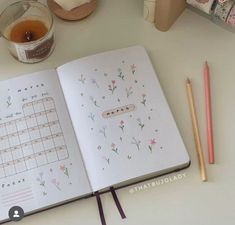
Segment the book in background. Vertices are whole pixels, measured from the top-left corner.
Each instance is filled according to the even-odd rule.
[[[186,7],[186,1],[184,0],[145,0],[144,3],[144,18],[148,21],[154,23],[155,23],[156,28],[160,30],[161,31],[167,31],[181,14],[184,10]]]

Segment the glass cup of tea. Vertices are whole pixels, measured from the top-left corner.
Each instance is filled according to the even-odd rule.
[[[55,45],[54,38],[54,30],[53,17],[47,6],[34,0],[23,0],[12,4],[5,9],[0,16],[0,34],[5,40],[9,50],[13,57],[21,62],[26,63],[36,63],[41,61],[47,58],[51,54],[53,50]]]

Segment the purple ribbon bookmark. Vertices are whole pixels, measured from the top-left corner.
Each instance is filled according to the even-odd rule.
[[[119,212],[123,220],[124,218],[125,220],[126,216],[123,210],[118,198],[114,188],[112,187],[110,187],[110,190],[112,194],[114,201]]]
[[[99,192],[95,192],[94,194],[95,194],[98,206],[100,216],[101,222],[102,225],[106,225],[105,217],[104,214],[101,200]]]

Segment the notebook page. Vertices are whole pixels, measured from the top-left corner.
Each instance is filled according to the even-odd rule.
[[[81,158],[79,149],[66,106],[56,71],[50,70],[24,76],[9,80],[0,82],[0,221],[8,220],[8,212],[11,207],[16,206],[20,206],[26,214],[30,212],[45,208],[56,204],[91,192],[91,191]]]
[[[79,143],[91,183],[94,191],[134,178],[155,172],[160,172],[170,168],[180,167],[189,163],[189,158],[168,106],[162,92],[154,71],[144,48],[138,46],[99,54],[74,61],[58,68],[59,77],[71,117]]]

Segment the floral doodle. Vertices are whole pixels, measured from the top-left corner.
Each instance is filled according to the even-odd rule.
[[[61,190],[59,181],[55,178],[51,180],[51,182],[60,192]]]
[[[60,169],[69,179],[69,174],[68,169],[65,165],[61,165],[60,168]]]
[[[133,89],[134,88],[130,87],[125,89],[126,91],[127,98],[129,98],[129,96],[133,94]]]
[[[82,73],[80,77],[78,80],[83,84],[85,84],[86,79]]]
[[[141,120],[140,118],[137,118],[138,125],[140,126],[141,130],[142,131],[145,125],[144,124]]]
[[[114,80],[113,80],[112,79],[111,84],[108,85],[109,90],[108,88],[108,90],[112,92],[112,95],[117,87],[116,85],[116,81]]]
[[[97,79],[93,79],[91,80],[92,84],[94,84],[98,89],[99,87],[99,86],[96,80]]]
[[[12,104],[12,100],[11,96],[8,96],[6,103],[7,103],[7,108],[9,108]]]
[[[103,127],[101,127],[103,128],[98,131],[102,134],[103,134],[103,135],[106,139],[106,128],[108,127],[105,126]]]
[[[130,69],[131,69],[133,76],[135,74],[136,70],[136,66],[137,65],[133,64],[131,66],[130,64]]]
[[[140,149],[140,147],[141,141],[136,139],[134,136],[132,139],[133,141],[130,143],[136,146],[139,151]]]
[[[43,179],[44,174],[45,173],[41,172],[40,171],[39,176],[36,180],[38,181],[40,186],[45,187],[45,182],[44,177]]]
[[[142,94],[142,99],[141,103],[145,106],[146,106],[146,100],[147,102],[146,95],[147,94]]]
[[[118,153],[118,149],[116,145],[117,144],[112,143],[111,146],[111,150],[115,152],[117,155]]]
[[[121,68],[118,68],[118,77],[122,79],[123,81],[125,78],[125,76],[124,76]]]
[[[153,148],[156,144],[156,140],[154,137],[152,140],[151,138],[149,142],[150,144],[149,143],[148,147],[152,154]]]
[[[92,113],[90,113],[88,117],[89,118],[94,122],[95,120],[95,115]]]
[[[133,156],[129,155],[126,157],[130,160],[133,158],[131,157]]]
[[[103,158],[109,165],[110,163],[110,158],[108,158],[104,156]]]
[[[119,127],[124,133],[124,127],[125,127],[123,119],[122,121],[121,119]]]
[[[90,96],[90,99],[94,105],[94,106],[99,107],[100,107],[97,103],[97,101],[93,98],[95,97]]]

